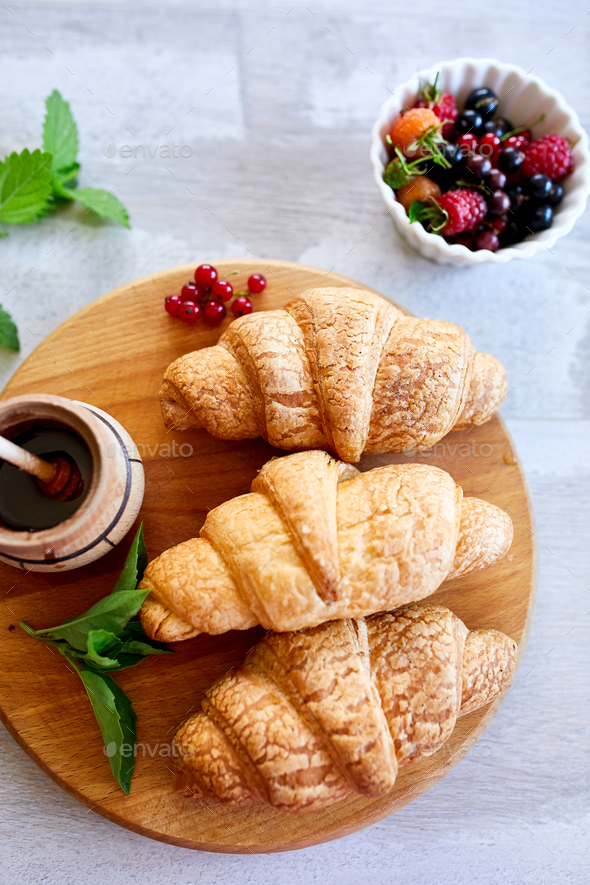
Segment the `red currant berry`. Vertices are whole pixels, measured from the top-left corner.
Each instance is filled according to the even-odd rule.
[[[523,146],[526,147],[531,142],[533,137],[530,129],[526,129],[517,135],[523,140]]]
[[[217,270],[209,264],[203,264],[196,268],[194,275],[196,286],[201,292],[209,291],[218,278]]]
[[[233,288],[231,284],[224,280],[218,280],[213,285],[211,289],[211,298],[222,303],[229,301],[233,294]]]
[[[507,216],[501,216],[489,219],[490,225],[491,230],[498,235],[504,231],[507,225]]]
[[[502,143],[499,137],[494,133],[487,133],[479,140],[478,151],[481,155],[490,159],[494,166],[502,146]]]
[[[174,317],[178,316],[179,310],[182,303],[181,297],[177,294],[174,294],[165,298],[165,310],[169,315]]]
[[[232,302],[231,307],[232,312],[236,318],[252,313],[252,302],[245,296],[238,297]]]
[[[456,143],[461,149],[463,156],[467,156],[470,152],[474,152],[478,145],[478,140],[474,133],[465,133],[457,139]]]
[[[201,314],[201,308],[197,303],[190,301],[185,301],[181,304],[181,308],[178,315],[183,322],[191,325],[197,322]]]
[[[492,230],[480,232],[476,237],[474,243],[475,251],[484,250],[488,250],[494,252],[498,250],[500,244],[498,237]]]
[[[210,300],[204,304],[203,311],[204,317],[207,322],[213,325],[219,324],[224,318],[226,314],[225,307],[224,309],[222,302]]]
[[[259,294],[266,288],[267,282],[264,276],[260,274],[256,273],[251,275],[248,279],[248,288],[251,294]]]
[[[471,250],[473,243],[473,239],[472,232],[465,231],[454,236],[452,242],[455,244],[462,245]]]
[[[191,301],[195,302],[198,298],[199,293],[195,283],[190,281],[184,285],[181,290],[181,297],[182,301]]]
[[[527,146],[528,142],[526,138],[521,134],[511,136],[503,142],[503,148],[511,148],[513,147],[520,151]]]

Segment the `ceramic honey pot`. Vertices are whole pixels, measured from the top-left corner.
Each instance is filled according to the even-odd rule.
[[[58,572],[77,568],[98,559],[119,543],[134,523],[142,503],[145,481],[142,460],[135,444],[126,430],[110,415],[91,405],[47,394],[33,394],[0,401],[0,435],[42,458],[58,452],[75,464],[80,482],[70,500],[55,500],[45,496],[32,477],[7,462],[0,461],[0,560],[26,571]]]

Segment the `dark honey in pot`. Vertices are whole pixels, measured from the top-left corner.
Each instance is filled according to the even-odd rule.
[[[10,435],[11,441],[44,459],[50,461],[57,457],[64,458],[77,468],[79,480],[71,490],[67,500],[60,500],[45,493],[35,477],[5,461],[0,461],[0,522],[7,528],[17,531],[36,532],[51,528],[71,517],[83,503],[92,477],[92,457],[87,445],[77,433],[61,424],[49,422],[45,422],[25,427],[16,427]]]

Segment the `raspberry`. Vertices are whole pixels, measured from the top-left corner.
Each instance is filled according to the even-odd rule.
[[[441,121],[435,113],[429,108],[411,108],[395,120],[389,132],[389,136],[393,145],[403,149],[407,147],[427,132],[432,129],[439,126]]]
[[[429,230],[442,234],[446,237],[452,237],[457,234],[473,230],[484,218],[488,210],[487,204],[483,196],[476,191],[468,189],[456,189],[445,193],[435,201],[431,199],[426,202],[413,202],[410,206],[409,217],[411,222],[419,221],[427,225]]]
[[[555,182],[562,179],[572,171],[574,163],[573,155],[565,138],[557,134],[551,134],[535,140],[524,149],[525,157],[521,170],[525,177],[530,177],[538,173],[546,175]]]
[[[438,199],[438,204],[448,215],[448,219],[440,231],[445,237],[471,230],[481,222],[487,213],[487,204],[483,196],[476,191],[465,189],[459,189],[446,192]]]

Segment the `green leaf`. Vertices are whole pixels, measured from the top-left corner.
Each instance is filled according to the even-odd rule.
[[[103,737],[105,749],[113,775],[125,793],[129,796],[135,760],[134,751],[136,740],[136,727],[137,717],[129,699],[112,677],[105,673],[98,673],[93,670],[77,670],[87,692]]]
[[[136,654],[145,656],[153,654],[168,654],[173,653],[171,649],[165,648],[159,648],[149,643],[136,640],[129,640],[124,643],[122,650],[121,648],[122,653]]]
[[[127,621],[137,613],[150,589],[124,591],[104,597],[86,612],[74,618],[69,619],[60,626],[33,631],[36,638],[65,639],[73,648],[84,652],[88,651],[88,635],[90,631],[101,630],[117,633],[126,625]]]
[[[78,189],[73,189],[62,187],[59,191],[60,195],[64,196],[82,203],[101,217],[110,219],[117,222],[125,227],[130,228],[129,217],[127,211],[121,202],[112,194],[103,190],[89,187]]]
[[[447,211],[440,206],[433,198],[423,202],[416,200],[410,204],[408,215],[410,222],[420,222],[430,231],[437,233],[443,229],[449,219]]]
[[[75,183],[76,177],[80,170],[80,164],[74,163],[57,172],[53,172],[54,184],[54,190],[59,191],[60,186],[67,185],[71,188],[76,187]],[[62,198],[63,199],[70,199],[68,198]]]
[[[148,562],[148,557],[143,535],[143,522],[139,527],[132,543],[121,573],[116,583],[112,593],[117,593],[123,590],[135,590],[142,577]]]
[[[408,215],[410,222],[421,222],[424,216],[425,211],[427,207],[426,203],[414,199],[410,205]]]
[[[0,306],[0,345],[14,351],[20,351],[20,346],[17,328],[10,315]]]
[[[31,153],[25,148],[19,155],[15,151],[0,164],[0,223],[20,224],[32,221],[38,213],[44,209],[51,193],[51,178],[50,167],[52,159],[52,154],[36,150]]]
[[[87,639],[87,646],[88,650],[85,658],[104,668],[115,668],[119,665],[116,657],[117,653],[122,649],[122,644],[116,635],[109,631],[100,629],[89,631]],[[106,650],[109,656],[102,656]]]
[[[44,150],[52,154],[51,170],[58,180],[65,182],[74,177],[75,173],[63,178],[64,174],[75,165],[80,169],[77,163],[78,143],[78,136],[77,127],[69,106],[58,91],[54,90],[46,100],[46,114],[43,129],[43,144]]]

